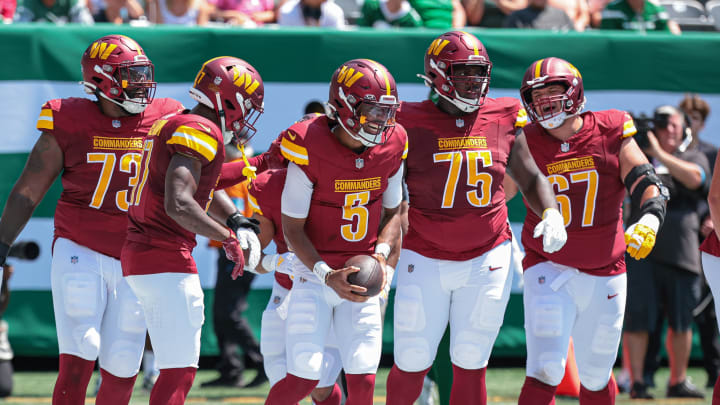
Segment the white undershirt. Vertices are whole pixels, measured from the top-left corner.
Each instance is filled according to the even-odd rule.
[[[314,185],[301,168],[294,163],[290,162],[288,166],[286,180],[282,195],[281,208],[282,214],[294,218],[307,218],[310,208]],[[388,186],[383,194],[383,199],[382,203],[384,208],[395,208],[401,203],[402,195],[403,165],[388,179]]]

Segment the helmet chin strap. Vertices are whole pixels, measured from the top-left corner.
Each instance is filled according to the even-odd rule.
[[[223,140],[225,145],[229,144],[233,139],[234,135],[233,132],[226,129],[225,120],[225,114],[222,105],[219,92],[215,92],[216,99],[217,113],[219,117],[220,122],[220,126],[223,136]]]
[[[140,103],[131,99],[120,102],[105,95],[102,91],[98,91],[97,95],[119,106],[129,114],[138,114],[143,112],[147,108],[147,104]]]
[[[477,111],[480,107],[477,105],[472,105],[470,102],[471,100],[460,97],[459,95],[457,99],[455,99],[447,96],[438,91],[437,88],[433,88],[433,90],[438,96],[443,98],[451,103],[460,110],[466,113],[471,113]]]

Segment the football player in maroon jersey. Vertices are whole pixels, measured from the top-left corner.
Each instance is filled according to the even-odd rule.
[[[522,239],[526,254],[524,260],[524,302],[527,349],[527,375],[519,400],[522,405],[553,404],[556,389],[564,376],[569,340],[572,335],[581,386],[580,402],[584,404],[611,404],[615,402],[616,387],[611,375],[621,336],[626,298],[625,250],[635,259],[645,258],[654,246],[656,234],[665,214],[665,198],[660,192],[665,189],[632,136],[637,132],[632,118],[625,112],[616,110],[582,112],[585,102],[582,76],[574,66],[562,59],[552,57],[535,61],[527,70],[523,78],[520,94],[531,121],[524,129],[528,146],[537,165],[553,186],[569,239],[563,249],[554,253],[545,251],[531,233],[541,219],[529,209],[524,223]],[[622,208],[626,187],[640,214],[627,231],[623,231]]]
[[[258,272],[263,273],[273,271],[275,280],[269,302],[262,316],[261,337],[261,350],[263,357],[265,371],[272,386],[285,377],[287,371],[286,340],[286,310],[293,282],[286,270],[291,266],[296,257],[288,250],[281,224],[281,198],[286,176],[286,169],[262,171],[248,186],[249,203],[253,210],[252,218],[258,220],[261,231],[258,236],[263,249],[273,240],[276,245],[276,254],[263,255]],[[328,342],[323,353],[323,368],[317,386],[310,395],[315,405],[339,405],[342,398],[342,392],[336,381],[342,365],[337,347]]]
[[[203,293],[195,263],[191,255],[197,234],[222,241],[226,254],[236,265],[232,273],[233,279],[242,273],[245,260],[241,248],[247,248],[251,239],[259,247],[257,223],[251,222],[240,215],[225,193],[215,191],[225,153],[224,144],[243,134],[247,140],[255,131],[254,122],[263,111],[264,86],[259,73],[248,62],[232,57],[219,57],[207,61],[201,68],[189,93],[198,103],[194,108],[156,121],[145,138],[139,180],[133,190],[129,212],[128,232],[121,254],[123,275],[138,298],[143,309],[160,374],[150,394],[150,405],[183,404],[194,379],[200,354],[200,333],[204,318]],[[216,220],[206,214],[207,209]],[[256,263],[248,265],[255,269]]]
[[[10,194],[0,224],[0,262],[8,246],[12,244],[55,179],[61,175],[63,189],[54,217],[55,226],[51,281],[55,318],[60,355],[59,371],[53,395],[53,404],[84,404],[88,383],[98,358],[102,380],[96,404],[128,404],[139,367],[145,340],[145,324],[137,298],[121,276],[120,251],[127,228],[127,211],[130,204],[130,188],[138,182],[143,139],[154,121],[183,109],[179,102],[169,99],[153,99],[155,88],[153,65],[141,47],[129,37],[109,34],[93,42],[81,56],[83,82],[86,92],[96,97],[95,101],[85,98],[54,99],[44,104],[36,127],[42,132],[29,156],[26,166]]]
[[[394,365],[388,377],[387,404],[412,404],[421,393],[423,380],[434,360],[439,343],[449,322],[451,331],[450,354],[453,365],[453,383],[450,404],[486,403],[485,372],[492,347],[501,326],[511,287],[510,257],[511,241],[503,184],[506,173],[513,177],[530,203],[531,209],[543,218],[535,230],[534,237],[542,236],[544,250],[558,251],[566,241],[565,230],[550,185],[533,162],[520,128],[526,121],[525,112],[517,100],[509,98],[486,98],[492,65],[483,44],[473,35],[459,31],[451,31],[440,36],[432,42],[425,55],[425,75],[421,76],[437,99],[420,102],[403,102],[397,120],[407,129],[409,146],[405,179],[409,194],[408,228],[396,273],[397,283],[394,318]]]
[[[320,380],[324,346],[330,326],[334,328],[348,387],[348,405],[372,404],[376,373],[381,353],[381,319],[379,297],[360,296],[365,288],[349,284],[346,277],[359,269],[343,265],[352,256],[373,253],[383,266],[393,246],[399,245],[400,231],[399,207],[402,193],[402,163],[407,147],[405,130],[394,122],[398,102],[395,80],[383,65],[367,59],[355,59],[345,63],[336,70],[330,82],[329,102],[332,112],[330,116],[322,115],[298,122],[283,132],[280,146],[283,156],[290,161],[282,197],[282,225],[286,240],[298,259],[292,269],[295,276],[287,316],[287,375],[271,388],[266,404],[295,404],[311,392]]]

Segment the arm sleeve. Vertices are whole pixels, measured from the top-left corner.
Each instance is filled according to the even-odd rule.
[[[397,207],[401,203],[403,196],[403,189],[402,185],[403,179],[403,165],[400,166],[396,173],[389,178],[387,187],[383,194],[383,207],[389,209]]]
[[[282,214],[286,215],[293,218],[306,218],[308,215],[313,192],[314,185],[300,167],[291,162],[288,167],[286,180],[282,195],[281,210]]]

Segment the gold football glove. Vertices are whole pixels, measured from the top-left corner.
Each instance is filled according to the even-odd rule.
[[[655,245],[657,230],[659,226],[659,220],[653,214],[645,214],[638,222],[630,226],[626,231],[624,235],[625,242],[627,246],[626,250],[630,256],[637,260],[647,257]]]

